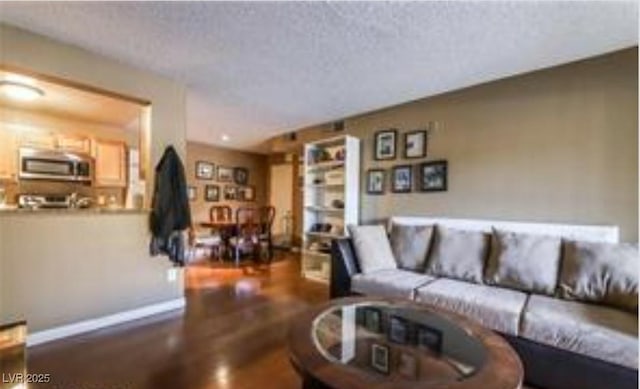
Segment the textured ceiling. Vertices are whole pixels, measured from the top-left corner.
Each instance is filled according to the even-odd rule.
[[[328,121],[431,95],[632,46],[638,44],[638,5],[636,1],[456,1],[442,2],[243,2],[105,3],[0,3],[0,20],[183,81],[188,87],[188,139],[240,148],[252,148],[271,136],[301,127]],[[221,141],[222,133],[232,138],[226,143]]]

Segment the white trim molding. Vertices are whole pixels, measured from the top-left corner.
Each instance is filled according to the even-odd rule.
[[[96,330],[111,326],[173,310],[183,309],[186,303],[185,298],[181,298],[153,304],[97,318],[85,320],[33,333],[27,336],[27,347],[29,347],[64,338]]]

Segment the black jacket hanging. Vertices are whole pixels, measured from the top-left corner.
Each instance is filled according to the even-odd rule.
[[[184,230],[191,226],[191,218],[184,167],[176,151],[172,146],[168,146],[165,151],[155,170],[155,180],[150,219],[150,227],[152,234],[150,249],[152,255],[164,254],[169,256],[170,260],[179,265],[183,265],[185,257]]]

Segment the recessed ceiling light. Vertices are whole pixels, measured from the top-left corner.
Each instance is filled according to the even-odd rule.
[[[5,95],[11,99],[19,101],[31,101],[35,100],[40,97],[44,96],[44,91],[36,87],[29,85],[13,81],[1,80],[0,83],[0,89]]]
[[[226,142],[230,140],[230,137],[228,135],[224,134],[221,137],[222,141]]]

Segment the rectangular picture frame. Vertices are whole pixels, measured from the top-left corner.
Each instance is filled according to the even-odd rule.
[[[398,129],[393,128],[377,131],[374,136],[374,160],[378,161],[389,160],[395,160],[397,155],[397,145]]]
[[[204,197],[206,202],[219,202],[220,200],[220,187],[217,185],[207,185],[205,186]]]
[[[238,188],[235,186],[230,185],[226,185],[223,190],[223,194],[225,202],[226,201],[236,201],[237,199]]]
[[[419,190],[422,192],[440,192],[448,190],[448,162],[445,160],[438,160],[434,161],[430,161],[420,164],[419,169]]]
[[[256,196],[255,195],[255,187],[253,186],[247,186],[243,187],[239,187],[237,190],[237,196],[239,201],[241,201],[250,202],[255,201]]]
[[[390,348],[386,345],[375,343],[371,343],[370,352],[370,366],[375,370],[381,373],[385,374],[389,374],[390,370]]]
[[[215,166],[213,163],[205,161],[196,161],[195,170],[195,175],[196,179],[201,180],[213,180],[215,173]]]
[[[233,182],[234,178],[234,170],[232,167],[222,166],[218,166],[217,169],[217,181],[220,182],[226,183],[226,182],[230,183]]]
[[[413,186],[413,165],[397,165],[392,167],[391,180],[391,191],[394,193],[411,193]]]
[[[196,201],[197,199],[197,187],[193,186],[188,186],[187,189],[188,200],[191,201]]]
[[[364,327],[369,331],[375,333],[382,333],[382,319],[383,321],[382,312],[380,309],[367,307],[364,310]]]
[[[385,193],[386,173],[385,169],[369,169],[367,172],[366,187],[367,185],[367,194],[372,195],[382,195]]]
[[[239,185],[247,185],[249,181],[249,171],[247,168],[239,167],[234,167],[233,172],[234,182]]]
[[[414,130],[404,134],[404,158],[409,159],[414,159],[425,158],[427,154],[427,130]]]
[[[388,334],[387,334],[389,341],[394,343],[401,344],[408,344],[411,340],[411,329],[412,331],[411,323],[406,319],[399,316],[391,315],[389,318]]]

